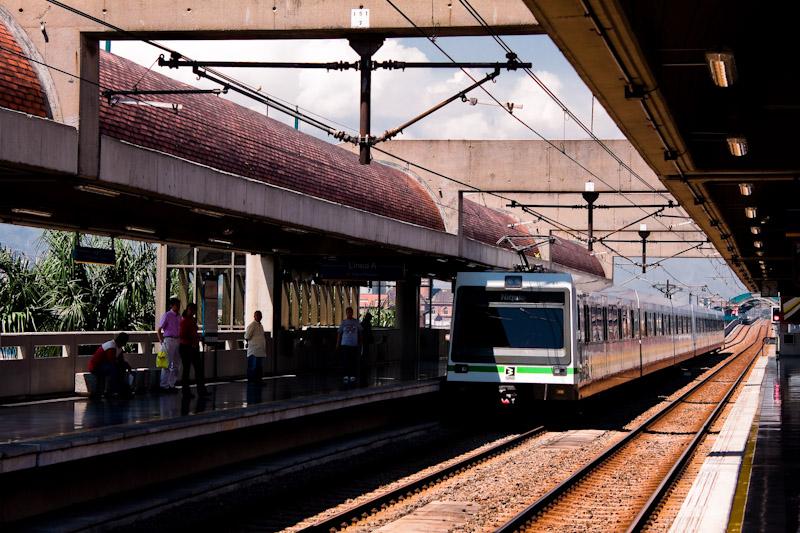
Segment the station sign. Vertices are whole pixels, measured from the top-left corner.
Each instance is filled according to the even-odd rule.
[[[112,248],[100,248],[81,246],[75,246],[73,253],[73,260],[77,263],[107,265],[115,265],[115,250]]]
[[[395,263],[384,263],[366,259],[364,260],[355,260],[328,262],[321,263],[319,267],[319,277],[323,279],[343,280],[390,281],[404,279],[406,272],[405,264]]]
[[[351,28],[370,28],[370,14],[369,9],[359,8],[361,9],[351,9]]]

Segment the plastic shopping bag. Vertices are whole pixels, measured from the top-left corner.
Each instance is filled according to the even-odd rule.
[[[158,352],[156,360],[156,368],[165,369],[169,367],[167,352],[163,349]]]

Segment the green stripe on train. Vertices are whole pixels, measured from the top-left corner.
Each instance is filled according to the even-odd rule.
[[[469,372],[492,373],[505,373],[505,366],[501,365],[469,365],[468,370]],[[517,374],[551,374],[553,370],[551,367],[533,367],[515,366]],[[566,370],[568,375],[572,375],[576,372],[574,368],[568,367]],[[455,365],[448,365],[447,370],[450,371],[455,371]]]

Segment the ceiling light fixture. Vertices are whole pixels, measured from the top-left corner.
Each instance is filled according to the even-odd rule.
[[[757,250],[756,253],[756,255],[760,257],[764,255],[764,252],[761,250]]]
[[[44,218],[48,218],[52,217],[52,213],[38,210],[23,208],[12,208],[11,210],[13,213],[27,215],[35,216]]]
[[[223,245],[228,246],[232,245],[232,242],[226,240],[214,238],[210,238],[207,240],[211,243],[219,244]]]
[[[199,214],[210,216],[216,218],[221,218],[225,215],[224,214],[219,212],[206,209],[202,208],[191,208],[192,212]]]
[[[151,234],[155,234],[155,230],[148,228],[136,226],[125,226],[125,229],[129,231],[140,233]]]
[[[117,197],[121,194],[117,191],[91,185],[79,185],[75,188],[82,191],[104,196],[109,197]]]
[[[751,233],[754,235],[759,235],[761,232],[761,228],[758,226],[752,226],[750,229]]]
[[[746,217],[752,219],[756,218],[757,214],[757,210],[756,207],[745,207],[745,213]]]
[[[762,248],[763,247],[763,243],[760,241],[757,240],[753,242],[754,247],[758,249]]]
[[[706,61],[709,67],[711,76],[714,84],[720,87],[728,87],[734,83],[736,78],[736,70],[734,57],[732,53],[728,52],[708,52],[706,55]]]
[[[748,183],[740,183],[739,185],[739,189],[742,196],[750,196],[752,193],[752,184]]]
[[[748,144],[746,138],[742,137],[729,137],[726,139],[730,153],[734,156],[739,157],[746,155],[748,151]]]

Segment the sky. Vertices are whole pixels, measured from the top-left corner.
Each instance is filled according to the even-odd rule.
[[[485,85],[502,103],[513,102],[517,115],[531,126],[536,133],[522,126],[478,88],[467,95],[478,100],[477,105],[456,101],[406,130],[399,139],[538,139],[537,133],[550,140],[589,138],[535,82],[523,73],[503,71],[497,79]],[[335,72],[294,69],[240,69],[221,69],[269,95],[320,117],[325,122],[349,132],[357,132],[359,75],[356,71]],[[377,71],[372,74],[372,133],[377,134],[396,126],[467,87],[472,82],[458,69],[411,69],[406,71]],[[622,134],[550,39],[544,35],[504,37],[521,61],[532,61],[534,73],[599,137],[605,139],[624,139]],[[293,41],[173,41],[163,43],[195,60],[286,61],[354,61],[358,57],[345,40],[299,40]],[[615,261],[614,278],[616,283],[651,291],[654,283],[670,280],[688,285],[708,285],[713,292],[729,297],[741,293],[741,287],[727,266],[717,261],[698,259],[670,259],[641,279],[636,278],[636,267],[619,258]],[[111,44],[112,52],[180,81],[204,88],[219,87],[204,80],[197,80],[190,70],[159,68],[155,63],[161,51],[141,42],[116,41]],[[489,37],[438,38],[436,42],[457,60],[505,62],[504,51]],[[446,61],[445,57],[427,39],[388,39],[375,56],[375,60],[424,61]],[[37,252],[35,242],[40,230],[0,224],[0,243],[34,257]],[[231,93],[223,96],[292,125],[293,119],[237,94]],[[300,130],[323,138],[326,134],[301,123]],[[472,76],[481,77],[489,70],[471,70]]]

